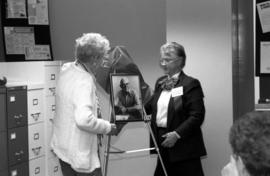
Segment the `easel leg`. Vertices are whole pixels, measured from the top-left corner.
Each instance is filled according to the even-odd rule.
[[[110,150],[110,144],[111,138],[110,134],[107,138],[107,143],[105,151],[104,168],[103,166],[102,170],[103,176],[107,176],[108,163]]]
[[[154,145],[158,155],[158,159],[159,159],[163,169],[165,176],[168,176],[166,169],[161,156],[156,140],[151,127],[149,123],[150,122],[145,122],[148,128],[152,139],[154,143]],[[102,169],[103,176],[107,176],[108,165],[110,149],[111,136],[109,135],[107,139],[107,143],[105,151],[105,153],[104,158],[105,156],[104,163],[104,167]]]
[[[155,148],[158,154],[158,157],[162,166],[165,176],[168,176],[166,169],[161,156],[157,143],[151,127],[149,123],[150,122],[146,122],[148,128],[150,132],[150,134],[155,146]]]

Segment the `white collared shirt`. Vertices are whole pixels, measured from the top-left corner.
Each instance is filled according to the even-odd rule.
[[[169,102],[172,95],[172,90],[163,90],[161,94],[157,103],[157,110],[156,123],[158,127],[161,127],[166,128],[167,126],[167,122],[168,108]],[[178,72],[171,77],[175,78],[179,78],[178,77],[181,72]]]

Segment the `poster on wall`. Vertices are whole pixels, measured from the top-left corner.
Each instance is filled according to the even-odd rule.
[[[28,0],[28,23],[32,25],[47,25],[49,24],[48,11],[48,0]]]
[[[4,27],[4,36],[5,40],[6,54],[25,54],[25,47],[29,47],[35,45],[34,31],[33,27]]]
[[[264,42],[260,42],[260,51],[261,55],[260,64],[260,72],[263,73],[270,73],[270,58],[269,60],[270,56],[270,41],[262,41]]]
[[[48,8],[49,0],[0,0],[1,10],[0,17],[1,21],[0,26],[1,24],[2,44],[0,48],[0,52],[2,51],[3,56],[4,60],[9,62],[18,61],[34,61],[49,60],[53,60],[53,54],[52,50],[51,43]]]
[[[25,50],[25,60],[50,60],[51,58],[50,50],[50,46],[48,45],[34,45],[32,46],[26,47]]]
[[[7,0],[6,11],[6,15],[8,19],[11,18],[18,18],[20,19],[27,18],[26,9],[26,5],[25,0]]]
[[[263,33],[270,32],[270,1],[265,1],[267,2],[262,2],[257,4],[257,7],[260,21]]]

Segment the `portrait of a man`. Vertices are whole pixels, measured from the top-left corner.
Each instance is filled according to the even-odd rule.
[[[142,120],[142,108],[141,95],[139,81],[139,77],[136,75],[112,75],[111,79],[112,83],[112,92],[113,98],[112,98],[114,106],[115,120],[118,121],[138,121]]]

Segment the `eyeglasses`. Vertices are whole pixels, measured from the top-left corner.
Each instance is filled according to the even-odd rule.
[[[163,58],[159,60],[160,64],[162,65],[166,65],[174,62],[178,60],[179,59],[173,58]]]

